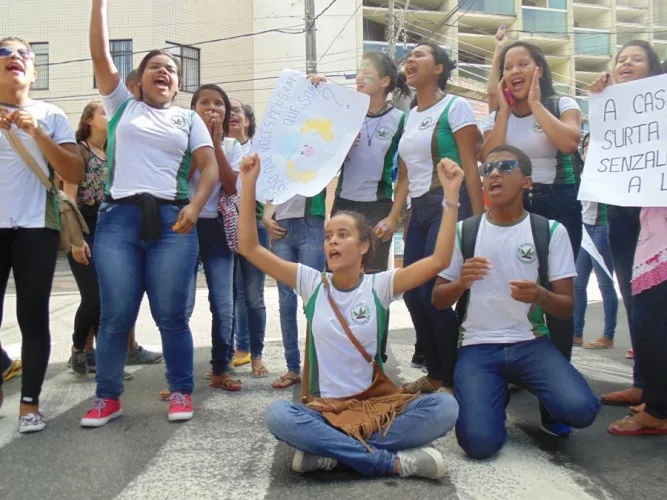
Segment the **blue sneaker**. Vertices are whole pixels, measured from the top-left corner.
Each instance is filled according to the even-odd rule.
[[[572,430],[569,426],[555,422],[543,420],[541,424],[541,430],[547,434],[559,438],[569,438],[572,434]]]

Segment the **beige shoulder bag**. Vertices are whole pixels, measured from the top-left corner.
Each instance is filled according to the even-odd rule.
[[[72,246],[79,247],[83,246],[84,241],[82,233],[89,234],[89,229],[75,202],[68,197],[61,189],[57,193],[58,204],[60,213],[60,241],[59,250],[66,254],[70,252]],[[5,134],[10,144],[38,178],[44,186],[48,192],[55,191],[55,186],[41,169],[34,158],[25,147],[16,133],[12,130],[6,130]]]

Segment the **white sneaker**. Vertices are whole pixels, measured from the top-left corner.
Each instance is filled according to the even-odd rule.
[[[337,465],[337,460],[331,458],[314,455],[296,449],[292,464],[292,467],[294,471],[300,474],[317,471],[332,471]]]
[[[23,434],[28,433],[32,433],[39,432],[43,430],[47,427],[47,421],[41,414],[37,413],[30,413],[20,417],[19,423],[19,432]]]
[[[408,477],[413,476],[430,479],[439,479],[445,476],[446,472],[445,462],[441,454],[433,448],[429,447],[417,448],[398,452],[397,456],[399,460],[399,471],[400,477]]]

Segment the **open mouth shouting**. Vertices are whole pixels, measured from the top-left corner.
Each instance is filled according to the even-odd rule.
[[[329,260],[336,260],[341,257],[341,255],[339,251],[335,249],[333,249],[329,251],[328,256]]]
[[[153,82],[156,87],[161,90],[168,90],[170,85],[170,80],[168,76],[161,74],[157,76],[156,76]]]
[[[418,72],[418,69],[415,63],[410,65],[405,66],[405,73],[408,80],[415,77]]]
[[[499,194],[502,190],[502,182],[495,180],[497,181],[492,181],[489,183],[488,194],[491,195]]]
[[[7,70],[14,74],[19,75],[24,75],[25,73],[25,69],[23,65],[18,61],[14,60],[7,66]]]
[[[525,82],[525,78],[521,77],[515,77],[510,80],[510,88],[514,93],[518,93],[519,92],[524,88]]]
[[[230,118],[230,122],[229,122],[231,127],[238,127],[240,123],[238,119],[233,115]]]

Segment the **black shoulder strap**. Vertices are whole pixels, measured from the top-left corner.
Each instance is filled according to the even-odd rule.
[[[538,276],[539,284],[547,289],[551,289],[551,284],[549,278],[549,270],[548,266],[549,258],[549,250],[551,231],[549,220],[546,218],[530,212],[530,219],[532,234],[536,249],[538,265]]]
[[[464,262],[474,256],[477,237],[482,219],[481,215],[474,216],[464,220],[461,225],[461,233],[462,253]],[[461,296],[457,302],[455,309],[458,319],[460,325],[464,320],[467,310],[470,295],[470,291],[466,290]]]
[[[464,261],[474,257],[477,236],[478,234],[482,216],[478,215],[466,219],[462,222],[461,229],[462,253]]]

